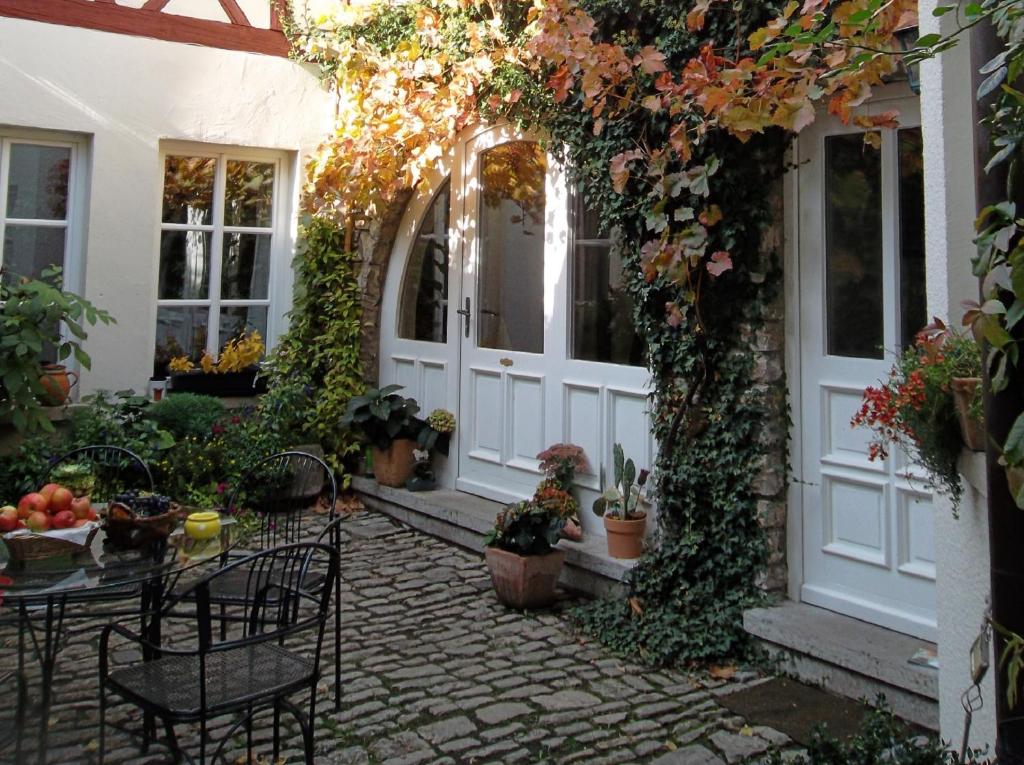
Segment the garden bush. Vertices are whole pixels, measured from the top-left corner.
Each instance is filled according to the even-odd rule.
[[[175,393],[164,398],[148,407],[146,415],[165,431],[169,432],[177,439],[189,436],[202,436],[210,433],[214,424],[225,416],[224,404],[215,397],[189,393]]]

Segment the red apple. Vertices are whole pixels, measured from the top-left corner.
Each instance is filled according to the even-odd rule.
[[[90,521],[94,521],[98,520],[99,516],[94,509],[90,507],[87,512],[86,518]]]
[[[30,514],[26,520],[28,528],[37,533],[46,532],[50,527],[50,518],[44,511],[35,511]]]
[[[63,487],[58,487],[53,493],[49,501],[48,509],[52,516],[65,511],[71,511],[74,497],[71,491]]]
[[[56,489],[60,488],[60,485],[55,483],[48,483],[41,489],[40,489],[38,493],[45,497],[48,501],[51,497]]]
[[[71,510],[77,519],[86,519],[88,516],[88,512],[91,507],[91,501],[89,496],[75,497],[71,506]]]
[[[52,519],[53,527],[57,529],[62,529],[69,528],[74,525],[76,519],[73,513],[69,510],[62,510],[55,514]]]
[[[23,496],[19,502],[17,507],[19,518],[26,519],[31,514],[35,512],[45,513],[48,505],[48,501],[45,497],[38,493],[33,492]]]
[[[73,527],[75,528],[79,528],[89,523],[88,519],[83,518],[75,520]]]
[[[17,508],[9,505],[0,508],[0,532],[8,532],[16,529],[19,521]]]

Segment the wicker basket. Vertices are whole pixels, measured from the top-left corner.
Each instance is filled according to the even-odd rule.
[[[111,544],[120,549],[136,549],[167,539],[178,525],[182,517],[181,508],[173,508],[165,514],[149,517],[136,517],[124,519],[107,516],[105,522],[106,535]]]
[[[88,535],[84,544],[79,544],[71,541],[42,534],[20,534],[15,536],[5,535],[3,541],[8,551],[10,559],[13,563],[18,563],[80,553],[88,549],[99,527],[95,525]]]

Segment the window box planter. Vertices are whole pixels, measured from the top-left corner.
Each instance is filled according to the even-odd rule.
[[[170,393],[185,392],[222,397],[232,397],[251,396],[265,393],[267,389],[266,378],[258,376],[258,369],[252,369],[239,372],[215,373],[208,373],[198,370],[181,373],[172,373],[169,378]]]

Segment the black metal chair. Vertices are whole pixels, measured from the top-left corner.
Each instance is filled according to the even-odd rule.
[[[248,469],[232,492],[228,501],[229,512],[238,508],[250,509],[262,518],[263,523],[258,537],[250,546],[259,549],[305,541],[308,528],[304,528],[304,512],[322,500],[327,506],[328,526],[317,539],[318,543],[326,541],[335,549],[340,548],[340,528],[335,522],[337,494],[337,484],[332,470],[323,460],[311,454],[298,451],[286,451],[264,458]],[[211,602],[227,605],[237,604],[244,595],[244,582],[237,581],[237,577],[224,577],[211,591]],[[340,710],[340,609],[335,610],[335,708]],[[340,570],[333,583],[336,598],[340,603]],[[222,561],[225,565],[234,557],[229,553]]]
[[[91,445],[78,448],[51,459],[41,479],[41,483],[47,483],[56,468],[61,465],[80,463],[91,466],[96,483],[96,488],[92,496],[94,502],[108,502],[113,494],[132,489],[150,492],[154,491],[154,481],[151,470],[143,459],[137,454],[126,448],[109,445]]]
[[[161,610],[165,634],[179,634],[178,642],[154,645],[119,623],[105,626],[100,635],[100,720],[99,763],[103,762],[106,745],[107,694],[113,694],[161,720],[176,762],[181,756],[174,729],[175,724],[198,723],[200,728],[199,764],[206,764],[208,722],[223,715],[240,715],[214,749],[210,762],[224,760],[223,749],[244,726],[250,762],[252,758],[252,724],[255,714],[273,709],[273,760],[277,762],[280,750],[280,720],[282,711],[288,711],[300,725],[307,765],[312,765],[317,684],[320,677],[320,657],[333,587],[339,565],[337,549],[325,544],[299,543],[262,550],[214,571],[169,600]],[[216,583],[226,577],[240,576],[246,584],[245,599],[226,613],[212,596]],[[112,652],[130,644],[138,646],[157,658],[112,667]],[[308,717],[289,698],[302,690],[308,691]],[[216,639],[217,625],[229,628],[230,638]],[[111,644],[111,636],[118,635],[127,643]],[[319,574],[317,587],[308,586],[313,574]],[[174,630],[174,622],[185,622],[186,630]]]

